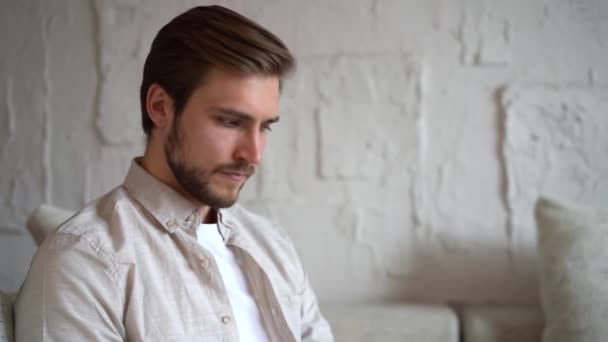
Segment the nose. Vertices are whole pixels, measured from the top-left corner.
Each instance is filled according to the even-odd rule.
[[[255,130],[251,130],[242,136],[235,152],[235,158],[240,161],[244,161],[250,164],[259,164],[261,160],[261,156],[263,151],[264,145],[264,137],[259,131]]]

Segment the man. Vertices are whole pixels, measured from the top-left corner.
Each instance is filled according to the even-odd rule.
[[[20,341],[333,341],[330,329],[320,312],[314,295],[291,242],[281,229],[235,204],[240,190],[259,162],[272,124],[278,121],[278,104],[281,81],[294,66],[295,60],[280,39],[255,23],[225,8],[213,6],[194,8],[178,16],[161,29],[154,40],[145,63],[141,91],[142,123],[148,139],[145,155],[133,161],[123,184],[78,212],[46,239],[35,256],[16,303],[16,338]]]

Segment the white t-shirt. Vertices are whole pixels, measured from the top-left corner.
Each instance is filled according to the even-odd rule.
[[[197,230],[197,236],[198,242],[212,254],[218,267],[226,289],[228,297],[234,313],[240,340],[243,341],[267,342],[269,339],[263,324],[261,316],[255,300],[249,291],[246,279],[239,265],[232,252],[225,244],[216,224],[200,224]]]

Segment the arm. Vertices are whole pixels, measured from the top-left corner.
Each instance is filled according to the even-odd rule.
[[[81,236],[62,234],[56,234],[47,239],[36,254],[33,260],[28,274],[21,288],[15,305],[16,341],[125,341],[125,333],[122,323],[122,313],[123,304],[114,269],[102,252],[100,248]]]

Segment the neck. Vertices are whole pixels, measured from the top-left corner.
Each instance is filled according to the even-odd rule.
[[[150,142],[147,147],[143,157],[140,162],[140,166],[151,175],[168,186],[198,207],[201,219],[203,223],[215,223],[217,215],[216,210],[205,205],[188,193],[177,180],[167,162],[162,148],[155,148],[154,144]]]
[[[202,222],[202,223],[206,223],[210,224],[213,223],[217,223],[217,211],[215,208],[211,208],[207,207],[207,212],[204,217],[202,213],[201,212]]]

